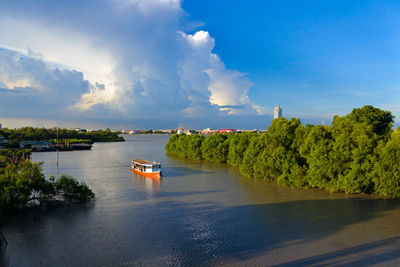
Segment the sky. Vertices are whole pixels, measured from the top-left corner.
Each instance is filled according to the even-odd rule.
[[[280,104],[285,118],[297,117],[304,123],[330,123],[334,115],[346,115],[354,108],[369,105],[391,111],[397,117],[396,126],[400,121],[400,1],[375,1],[336,1],[320,0],[316,1],[202,0],[59,0],[2,0],[0,4],[0,123],[5,127],[19,127],[29,125],[40,127],[62,127],[144,129],[177,128],[180,123],[186,128],[205,128],[266,129],[271,123],[274,105]]]

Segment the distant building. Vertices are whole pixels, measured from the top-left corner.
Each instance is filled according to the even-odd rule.
[[[278,119],[278,118],[282,117],[282,109],[278,103],[277,107],[274,107],[274,119]]]
[[[185,133],[184,132],[185,130],[182,124],[183,123],[179,123],[179,125],[178,129],[176,133],[179,134]]]
[[[0,124],[0,130],[2,127],[1,122]]]
[[[236,131],[233,129],[221,129],[217,132],[220,133],[233,133]]]
[[[51,142],[43,141],[21,141],[20,144],[20,148],[23,149],[30,148],[35,150],[48,149],[52,144]]]
[[[202,134],[212,134],[218,131],[211,128],[206,128],[200,131]]]
[[[177,134],[185,133],[184,132],[184,128],[180,128],[177,130]]]
[[[70,129],[75,131],[82,132],[87,132],[87,130],[86,129],[78,128],[72,128]]]
[[[183,132],[187,135],[191,135],[196,134],[196,131],[194,130],[190,130],[190,129]]]
[[[132,131],[134,132],[132,133],[137,133],[141,134],[146,133],[150,133],[148,132],[152,130],[147,130],[137,129]]]

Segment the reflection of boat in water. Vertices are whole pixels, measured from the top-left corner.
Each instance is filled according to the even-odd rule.
[[[148,161],[147,160],[135,159],[136,160],[132,160],[131,166],[131,170],[134,172],[147,177],[154,178],[160,178],[161,176],[161,164],[159,163]]]
[[[149,178],[141,175],[137,175],[141,180],[144,185],[144,190],[148,193],[152,193],[150,194],[156,195],[160,194],[161,190],[161,179],[157,178]]]

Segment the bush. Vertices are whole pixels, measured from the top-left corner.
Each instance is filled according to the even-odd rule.
[[[72,177],[63,174],[55,183],[55,187],[57,192],[61,192],[65,196],[69,198],[81,200],[87,200],[91,199],[95,197],[95,195],[84,182],[81,183]]]
[[[42,172],[42,163],[36,163],[29,160],[26,160],[18,164],[12,163],[7,163],[4,169],[0,169],[0,218],[6,210],[18,209],[27,206],[30,201],[35,200],[39,201],[48,200],[59,194],[71,199],[82,201],[94,198],[95,194],[90,190],[86,184],[79,182],[70,176],[62,175],[57,181],[53,176],[48,180],[46,180]]]

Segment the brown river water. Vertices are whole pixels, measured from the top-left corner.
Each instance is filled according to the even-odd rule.
[[[56,169],[56,153],[33,153],[33,161],[44,161],[44,171],[45,175],[65,173],[86,182],[96,194],[96,200],[90,203],[66,206],[33,216],[22,214],[9,218],[1,228],[10,245],[0,250],[0,266],[208,266],[220,265],[263,266],[323,266],[400,266],[400,200],[383,200],[357,195],[331,194],[323,191],[295,189],[242,177],[236,169],[223,164],[213,164],[197,161],[189,161],[167,156],[163,147],[170,136],[156,135],[140,135],[126,138],[126,143],[96,143],[91,151],[60,152],[60,167]],[[160,182],[138,176],[130,171],[130,161],[134,158],[161,161],[164,175]]]

